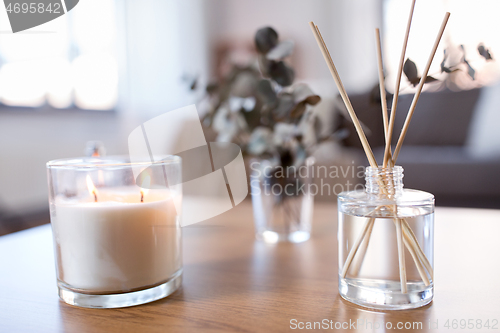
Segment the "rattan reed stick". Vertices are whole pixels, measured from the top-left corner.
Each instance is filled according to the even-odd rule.
[[[390,157],[391,147],[391,143],[393,132],[396,112],[399,95],[401,77],[402,75],[406,52],[407,45],[409,36],[412,19],[416,0],[412,0],[410,12],[408,20],[404,39],[396,79],[396,84],[392,101],[391,112],[388,127],[388,131],[386,137],[386,143],[384,155],[383,165],[384,169],[388,165]]]
[[[425,68],[413,99],[409,110],[404,124],[396,146],[393,156],[393,163],[395,164],[403,143],[405,137],[407,133],[409,125],[417,104],[419,98],[431,65],[436,52],[448,21],[450,14],[449,12],[446,12],[434,44],[429,57]]]
[[[331,57],[327,47],[323,39],[317,26],[311,21],[309,24],[329,69],[335,82],[349,114],[357,132],[370,165],[373,167],[377,167],[377,163],[374,156],[365,134],[353,108],[342,82]]]

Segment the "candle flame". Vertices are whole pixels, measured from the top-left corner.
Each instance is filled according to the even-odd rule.
[[[144,177],[141,187],[141,202],[144,202],[144,196],[148,193],[151,181],[150,178],[150,176],[149,175]]]
[[[88,189],[90,194],[92,194],[94,197],[94,201],[97,202],[97,194],[96,189],[93,182],[92,181],[89,175],[87,175],[86,180]]]

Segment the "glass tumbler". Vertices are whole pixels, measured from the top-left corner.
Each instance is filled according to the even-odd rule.
[[[298,243],[306,241],[310,238],[311,226],[313,212],[314,194],[311,188],[313,173],[314,159],[310,157],[306,159],[304,164],[298,167],[292,166],[285,167],[270,159],[254,159],[250,165],[251,171],[250,182],[254,218],[256,233],[256,238],[267,243],[275,243],[283,241]]]
[[[339,293],[345,299],[359,305],[371,308],[396,310],[416,308],[427,304],[432,301],[434,293],[433,269],[434,221],[434,196],[427,192],[402,188],[403,168],[399,166],[391,168],[376,168],[368,167],[366,171],[366,190],[343,192],[338,195],[338,216]]]
[[[95,308],[113,308],[131,306],[150,302],[170,295],[181,285],[182,275],[181,230],[181,204],[182,200],[181,159],[176,156],[169,156],[158,162],[130,162],[124,157],[90,158],[55,160],[47,163],[50,211],[56,262],[57,285],[60,298],[67,303],[77,306]]]

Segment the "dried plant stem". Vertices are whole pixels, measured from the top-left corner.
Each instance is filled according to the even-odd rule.
[[[406,250],[407,249],[411,256],[422,280],[426,286],[431,284],[420,259],[420,253],[418,253],[417,247],[408,235],[408,231],[405,230],[405,225],[406,221],[402,218],[403,228],[403,239]],[[357,255],[353,258],[353,262],[354,262],[351,266],[350,271],[352,275],[356,276],[358,275],[363,263],[371,237],[371,236],[375,222],[371,223],[367,233],[361,243],[360,247],[357,251]],[[432,277],[432,268],[430,268],[430,274]],[[422,253],[426,260],[425,254]]]
[[[374,222],[376,218],[370,218],[365,224],[361,233],[358,237],[350,251],[343,267],[341,274],[342,278],[345,278],[355,255],[358,250],[360,245],[368,231],[370,227]]]
[[[370,224],[368,231],[363,240],[357,253],[357,255],[353,260],[357,258],[357,260],[355,260],[354,264],[351,265],[350,271],[352,275],[356,276],[358,275],[363,263],[371,238],[371,235],[375,224],[374,222]]]
[[[420,276],[424,282],[425,286],[429,286],[430,282],[428,278],[424,268],[414,248],[408,240],[407,237],[403,237],[404,244],[407,249],[409,252],[416,266]]]
[[[385,84],[385,80],[383,66],[382,45],[381,41],[380,32],[378,28],[376,28],[375,31],[377,51],[377,59],[379,78],[379,84],[381,100],[382,114],[384,130],[385,143],[389,145],[389,161],[387,166],[392,167],[392,156],[390,148],[390,139],[388,136],[388,129],[389,125],[387,100]]]
[[[378,65],[379,83],[381,101],[383,121],[384,130],[384,134],[387,141],[388,125],[388,114],[386,94],[385,81],[383,66],[382,47],[381,43],[380,32],[378,28],[375,31],[376,38],[377,54]]]
[[[411,120],[427,76],[435,54],[438,47],[448,21],[450,14],[449,12],[446,12],[441,26],[432,49],[425,68],[421,78],[416,92],[413,99],[400,135],[393,155],[393,163],[395,163],[399,154]],[[393,108],[393,113],[395,111]],[[391,115],[392,118],[392,112]]]
[[[411,229],[404,218],[402,219],[403,227],[404,243],[412,257],[418,270],[420,275],[426,286],[430,284],[429,280],[420,260],[428,263],[428,271],[432,278],[433,275],[432,268],[428,262],[427,258],[421,249],[413,233],[411,234],[415,240],[415,243],[408,235],[408,233]],[[382,49],[379,29],[376,29],[376,39],[378,62],[379,78],[381,97],[382,98],[381,102],[383,115],[384,129],[384,134],[387,141],[388,137],[388,130],[387,107],[384,82]],[[389,149],[389,159],[388,166],[393,167],[394,165],[391,152]],[[366,237],[370,237],[372,228],[371,228],[366,236]]]
[[[377,167],[377,163],[374,156],[365,134],[353,108],[339,75],[337,71],[327,47],[322,37],[318,27],[311,21],[309,24],[315,37],[319,47],[321,51],[342,98],[353,123],[359,137],[361,141],[363,148],[368,159],[369,163],[372,167]]]
[[[410,12],[408,20],[404,39],[396,79],[396,84],[393,97],[390,118],[388,126],[388,130],[386,136],[386,143],[384,155],[383,166],[384,168],[387,167],[389,161],[389,157],[391,150],[390,144],[392,137],[394,126],[396,112],[399,94],[400,84],[405,59],[406,51],[411,24],[416,0],[412,0]]]
[[[424,265],[427,270],[431,279],[433,279],[433,269],[418,242],[415,235],[409,226],[408,222],[404,219],[399,219],[401,222],[403,242],[410,254],[425,285],[428,286],[430,282],[424,269]],[[370,218],[367,222],[350,251],[342,269],[341,276],[345,278],[357,253],[359,260],[357,266],[352,269],[352,274],[356,275],[358,272],[362,263],[369,241],[371,232],[375,223],[375,218]],[[383,207],[381,206],[376,208],[377,210]],[[394,221],[397,229],[396,219]]]
[[[405,262],[403,239],[403,237],[402,228],[400,219],[395,219],[397,238],[398,256],[400,276],[401,286],[401,292],[403,293],[407,293],[407,282]]]
[[[429,274],[432,280],[434,278],[434,274],[432,266],[431,266],[429,261],[419,243],[416,237],[408,223],[405,219],[402,219],[403,232],[405,233],[408,240],[408,241],[412,242],[414,248],[419,258],[429,273]]]
[[[413,232],[410,235],[408,229],[411,231],[407,222],[405,219],[400,219],[402,228],[403,238],[404,243],[409,252],[413,259],[418,271],[421,278],[427,287],[430,283],[429,280],[422,264],[423,260],[421,259],[424,258],[427,260],[427,258],[421,249],[417,241]],[[433,279],[433,273],[432,269],[429,264],[430,269],[429,274]],[[394,222],[396,223],[396,219]]]
[[[377,51],[378,64],[379,82],[380,93],[381,99],[384,130],[384,136],[387,132],[388,118],[387,107],[386,92],[384,80],[383,63],[381,42],[379,29],[377,28],[375,32],[376,37]],[[372,232],[373,231],[374,221],[370,226],[364,240],[361,244],[362,248],[359,250],[357,258],[358,259],[354,266],[351,270],[351,274],[356,275],[358,274],[364,260],[365,255],[370,241]]]
[[[393,165],[395,164],[403,143],[405,137],[409,127],[410,122],[414,112],[424,84],[426,79],[435,54],[445,29],[450,16],[449,11],[445,15],[423,73],[416,92],[409,110],[394,152],[394,155],[390,159],[390,142],[387,140],[391,138],[392,133],[386,133],[386,151],[387,154],[387,147],[389,147],[389,159],[392,160],[388,163]],[[413,258],[421,276],[427,286],[429,282],[425,273],[422,268],[419,260],[416,260],[415,255],[419,258],[429,273],[430,276],[433,280],[434,273],[431,265],[416,238],[412,230],[407,221],[403,219],[401,223],[404,231],[407,235],[407,242],[412,243],[412,246],[408,248]],[[391,119],[395,111],[394,102],[391,114]],[[386,163],[386,156],[384,156],[384,163]],[[389,131],[392,129],[389,125]],[[399,89],[394,92],[397,93]]]
[[[429,273],[430,278],[433,279],[433,275],[434,275],[432,267],[425,254],[421,248],[414,234],[405,219],[401,219],[402,225],[403,242],[412,257],[421,278],[426,286],[431,285],[426,273],[425,268]],[[368,228],[369,228],[363,239],[361,240],[359,248],[354,247],[350,250],[354,253],[351,260],[346,259],[343,270],[346,274],[352,263],[348,261],[354,261],[356,253],[358,260],[355,266],[351,268],[351,274],[356,275],[358,274],[362,264],[371,236],[375,220],[372,221]],[[344,279],[347,275],[343,275]]]
[[[378,166],[370,146],[350,101],[325,43],[317,26],[310,22],[310,26],[320,49],[332,75],[359,137],[368,160],[372,167],[377,168]],[[397,231],[398,253],[400,270],[401,288],[403,294],[407,292],[406,272],[404,260],[404,246],[408,247],[410,251],[420,273],[423,270],[418,259],[420,248],[416,239],[412,239],[413,234],[407,223],[400,219],[395,219]],[[370,218],[365,224],[361,233],[351,249],[341,272],[341,276],[345,278],[354,258],[364,239],[366,238],[365,246],[367,248],[371,232],[374,224],[375,218]],[[381,97],[385,104],[385,109],[383,104],[383,111],[385,112],[384,123],[384,127],[386,139],[386,149],[388,145],[388,161],[384,155],[384,168],[389,164],[393,166],[390,150],[390,140],[389,131],[392,131],[390,124],[387,119],[387,105],[385,95],[385,88],[381,79]],[[415,0],[413,0],[411,12],[404,44],[404,51],[402,57],[404,63],[404,57]],[[379,77],[383,77],[383,73],[381,51],[381,47],[379,46]],[[387,185],[381,181],[380,185],[383,192],[388,194]],[[377,34],[378,46],[380,43],[380,35],[377,30]],[[393,128],[394,118],[393,112],[391,112],[392,126]],[[399,75],[398,88],[402,70],[402,63]],[[384,206],[379,206],[377,210]]]
[[[386,95],[384,80],[382,48],[379,28],[376,28],[376,37],[377,53],[379,77],[379,81],[384,128],[384,133],[386,141],[386,147],[389,146],[389,161],[387,164],[392,167],[392,162],[390,146],[390,136],[388,136],[389,128]],[[410,253],[415,252],[411,247],[411,246],[408,242],[404,242],[404,239],[401,224],[401,220],[395,218],[394,222],[396,227],[397,235],[398,256],[399,264],[401,288],[401,293],[407,293],[407,281],[405,260],[404,253],[404,246],[406,245]],[[420,263],[416,257],[412,256],[413,260],[417,259],[416,263],[418,269]],[[408,32],[409,30],[409,26],[411,22],[411,14],[408,26]],[[397,216],[397,207],[394,207],[394,210]],[[414,1],[411,8],[413,12]],[[372,236],[370,232],[367,236],[368,237]],[[427,277],[424,272],[425,279]],[[385,162],[385,155],[384,160]]]
[[[352,120],[366,154],[369,162],[372,167],[377,168],[378,166],[370,146],[365,135],[346,92],[332,59],[325,42],[322,37],[318,27],[312,22],[310,22],[310,26],[322,53],[339,90],[342,98]],[[373,224],[374,219],[370,219],[366,224],[361,235],[358,238],[347,259],[342,272],[342,276],[345,277],[355,255],[371,224]],[[402,291],[406,293],[406,275],[404,265],[400,264]],[[402,239],[400,243],[398,237],[398,241],[401,245],[397,247],[401,252],[399,256],[402,259],[404,264],[404,250],[402,244]],[[381,184],[382,188],[386,188],[384,184]]]

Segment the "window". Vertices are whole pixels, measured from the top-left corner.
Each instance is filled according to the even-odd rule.
[[[110,110],[116,106],[118,94],[118,68],[116,58],[116,6],[114,0],[87,0],[79,2],[75,8],[66,14],[54,20],[28,30],[12,34],[5,7],[0,3],[0,104],[11,106],[38,107],[48,105],[54,108],[63,109],[72,107],[95,110]]]
[[[453,82],[456,89],[468,89],[492,83],[500,77],[500,68],[498,60],[492,61],[487,61],[478,54],[477,47],[482,42],[491,52],[495,60],[495,50],[500,50],[500,40],[497,35],[500,30],[500,22],[497,17],[500,10],[500,0],[439,0],[418,0],[416,4],[407,49],[406,56],[416,63],[420,74],[422,73],[427,61],[445,12],[449,11],[451,15],[444,34],[430,70],[429,74],[441,80],[445,78],[447,74],[441,74],[440,65],[443,59],[445,48],[448,55],[446,66],[451,66],[460,63],[463,53],[460,45],[464,46],[465,54],[468,61],[475,70],[475,79],[473,80],[468,76],[466,68],[462,65],[461,71],[454,73]],[[384,0],[384,64],[387,75],[387,88],[392,91],[395,84],[395,78],[408,17],[411,1],[391,0]],[[407,93],[412,89],[407,90],[403,79],[401,86]],[[500,51],[496,56],[500,56]]]

